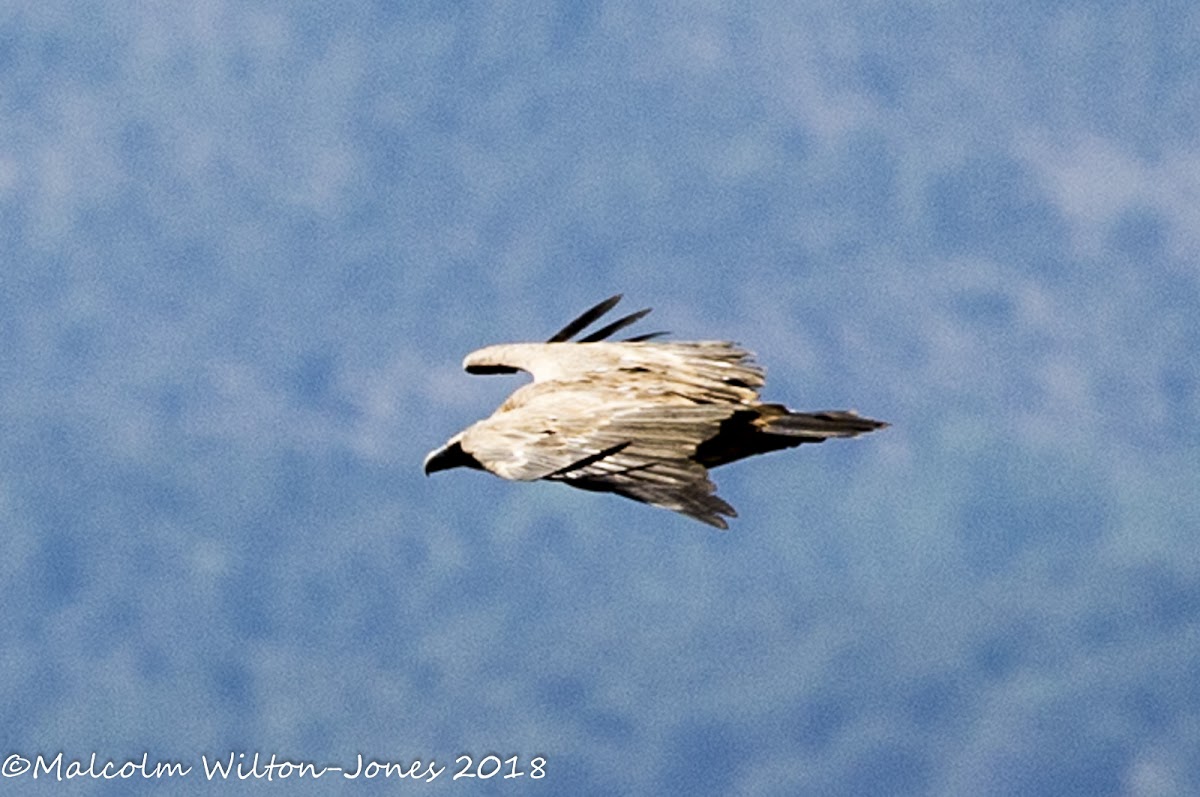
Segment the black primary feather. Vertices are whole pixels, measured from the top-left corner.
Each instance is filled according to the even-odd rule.
[[[585,343],[601,341],[609,337],[614,333],[634,323],[646,315],[651,312],[651,308],[646,308],[623,317],[581,339],[577,342]]]
[[[581,331],[610,310],[621,300],[623,294],[617,294],[603,301],[586,311],[561,329],[546,342],[551,343],[557,343],[569,341],[571,337]]]

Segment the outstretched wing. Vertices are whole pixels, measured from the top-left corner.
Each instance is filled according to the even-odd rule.
[[[523,406],[493,416],[466,430],[461,446],[494,474],[509,479],[525,480],[548,479],[591,491],[611,492],[685,514],[721,529],[728,528],[723,516],[737,515],[729,504],[717,497],[706,468],[693,459],[698,445],[715,434],[736,408],[726,404],[632,403],[609,396],[610,407],[578,390],[544,394]]]
[[[749,352],[731,343],[723,341],[659,342],[532,343],[501,344],[478,350],[465,357],[464,368],[471,373],[493,373],[523,371],[532,374],[535,384],[554,382],[564,389],[573,384],[582,384],[599,391],[611,390],[630,395],[635,392],[653,394],[670,393],[694,402],[745,402],[754,400],[764,381],[763,370],[754,363]]]

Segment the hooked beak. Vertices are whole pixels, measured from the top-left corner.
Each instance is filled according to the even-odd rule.
[[[453,439],[445,445],[430,452],[424,460],[423,468],[426,476],[435,472],[460,467],[468,467],[481,469],[481,464],[473,457],[464,451],[458,439]]]

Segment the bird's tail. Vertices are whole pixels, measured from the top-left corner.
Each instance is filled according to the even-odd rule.
[[[793,412],[779,405],[780,413],[763,413],[760,419],[761,427],[767,434],[787,437],[808,438],[797,442],[818,441],[831,438],[843,438],[855,436],[887,427],[888,423],[860,416],[852,411]]]
[[[782,404],[763,404],[752,409],[736,412],[720,424],[719,433],[698,446],[694,458],[699,463],[710,468],[752,456],[833,438],[847,438],[886,427],[887,423],[863,417],[849,411],[792,412]]]

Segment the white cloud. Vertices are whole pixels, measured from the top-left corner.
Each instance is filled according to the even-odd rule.
[[[1167,238],[1171,253],[1178,256],[1194,251],[1200,240],[1200,149],[1171,150],[1154,160],[1141,157],[1115,141],[1095,135],[1080,136],[1069,142],[1051,141],[1045,134],[1034,134],[1018,144],[1018,151],[1034,168],[1043,185],[1073,226],[1074,243],[1086,256],[1095,256],[1103,250],[1108,230],[1124,211],[1148,208],[1159,212],[1169,223]]]

